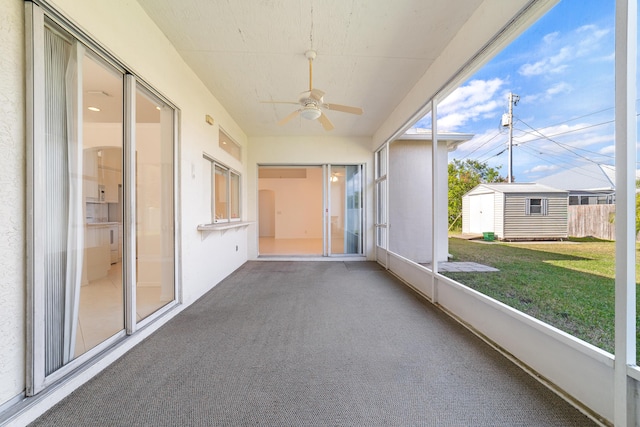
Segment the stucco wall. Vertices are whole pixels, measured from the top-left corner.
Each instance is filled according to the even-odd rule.
[[[432,249],[432,146],[431,141],[407,140],[398,140],[390,144],[388,186],[389,184],[389,250],[418,263],[431,263],[433,258]],[[446,261],[448,253],[448,242],[447,229],[448,225],[447,210],[447,150],[446,143],[440,143],[438,149],[438,197],[440,202],[436,213],[438,244],[438,261]]]
[[[136,2],[126,0],[100,1],[57,0],[49,2],[83,30],[180,109],[178,176],[180,190],[177,244],[182,247],[181,292],[183,302],[191,303],[247,260],[247,229],[224,233],[206,233],[197,231],[196,226],[202,222],[200,210],[187,208],[201,205],[204,176],[201,165],[204,152],[241,172],[245,184],[246,136],[218,101],[210,94]],[[24,63],[24,2],[20,0],[0,0],[0,52],[2,56],[0,63],[0,141],[2,145],[0,160],[0,216],[0,252],[3,277],[0,286],[0,407],[20,395],[25,389],[25,304],[26,293],[25,168]],[[244,163],[237,160],[218,147],[218,126],[222,126],[229,135],[243,147]],[[215,123],[212,127],[204,121],[206,113],[214,117]],[[243,187],[243,205],[246,213],[246,191]]]
[[[165,96],[181,110],[179,175],[181,216],[180,224],[181,230],[177,243],[182,245],[182,297],[184,302],[192,302],[242,264],[246,259],[246,229],[239,229],[231,233],[197,231],[196,226],[206,221],[200,208],[202,203],[205,177],[202,165],[203,152],[242,173],[242,205],[246,213],[246,184],[245,163],[238,161],[218,146],[218,130],[220,125],[231,138],[243,147],[243,155],[246,159],[246,135],[224,108],[208,91],[138,4],[127,0],[100,1],[54,0],[56,7],[84,29],[97,41],[112,52],[124,63]],[[213,117],[215,122],[212,127],[204,121],[207,114]]]
[[[24,130],[24,8],[22,0],[0,0],[0,56],[0,118],[0,208],[0,254],[2,277],[0,281],[0,405],[24,391],[25,329],[24,311],[25,303],[25,180],[24,161],[25,157]]]

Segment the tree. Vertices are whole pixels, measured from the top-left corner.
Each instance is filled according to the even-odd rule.
[[[468,159],[463,161],[454,159],[448,165],[448,217],[449,229],[453,228],[460,229],[462,222],[461,216],[462,210],[462,196],[476,186],[481,183],[506,182],[506,178],[501,176],[499,172],[500,167],[494,168],[488,166],[486,162]]]

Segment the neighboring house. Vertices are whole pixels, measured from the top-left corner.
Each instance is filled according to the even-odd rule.
[[[390,144],[389,172],[393,179],[389,183],[389,221],[393,225],[395,238],[389,242],[389,249],[407,258],[419,263],[431,263],[433,258],[431,245],[423,244],[432,240],[432,209],[433,195],[431,190],[433,178],[431,169],[423,166],[431,163],[432,153],[432,132],[421,129],[403,135]],[[438,168],[438,183],[447,183],[447,156],[461,144],[473,138],[473,134],[451,133],[442,133],[437,135],[438,147],[436,159],[442,167]],[[435,215],[438,245],[440,250],[437,256],[439,261],[446,261],[448,253],[447,217],[447,186],[440,185],[437,192],[438,200],[437,211]]]
[[[491,232],[500,240],[550,240],[567,238],[567,191],[562,190],[534,183],[495,183],[493,184],[480,184],[463,196],[463,206],[462,210],[463,222],[463,233],[476,234]]]
[[[589,163],[584,165],[562,171],[538,180],[536,183],[555,187],[569,192],[569,205],[582,205],[615,204],[615,167],[607,165],[593,163]]]

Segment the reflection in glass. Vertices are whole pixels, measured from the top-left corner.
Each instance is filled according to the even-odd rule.
[[[122,194],[123,170],[122,166],[123,150],[123,76],[100,61],[87,55],[82,62],[83,107],[81,116],[83,120],[83,199],[82,204],[85,219],[84,260],[82,272],[82,283],[79,299],[78,328],[76,335],[75,356],[82,354],[124,329],[124,298],[122,272]]]
[[[240,176],[232,172],[230,174],[230,204],[231,212],[230,210],[231,219],[240,219]]]
[[[361,166],[357,165],[331,166],[330,187],[331,202],[330,225],[331,247],[330,254],[360,254],[362,250],[361,220],[362,216],[361,196],[362,192]]]
[[[159,99],[139,86],[136,93],[136,154],[135,158],[136,172],[136,255],[137,262],[136,299],[137,320],[143,319],[174,299],[174,241],[173,182],[173,110]]]
[[[227,170],[216,164],[215,167],[214,184],[215,206],[214,204],[215,216],[215,220],[216,222],[224,220],[228,220],[227,201],[227,190],[228,186],[227,181]]]

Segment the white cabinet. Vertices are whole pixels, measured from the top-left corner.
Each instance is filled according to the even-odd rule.
[[[83,192],[84,196],[87,200],[98,201],[100,197],[99,192],[98,158],[95,150],[91,149],[85,149],[83,152]]]
[[[108,203],[118,203],[118,186],[121,181],[121,171],[101,168],[102,177],[102,181],[104,188],[104,201]]]
[[[109,228],[101,225],[88,225],[85,229],[85,260],[84,267],[86,270],[86,279],[89,281],[97,280],[106,277],[110,268],[111,262],[110,243]]]
[[[118,186],[122,184],[122,149],[118,147],[95,147],[85,149],[83,153],[83,189],[86,200],[110,203],[118,203]]]

